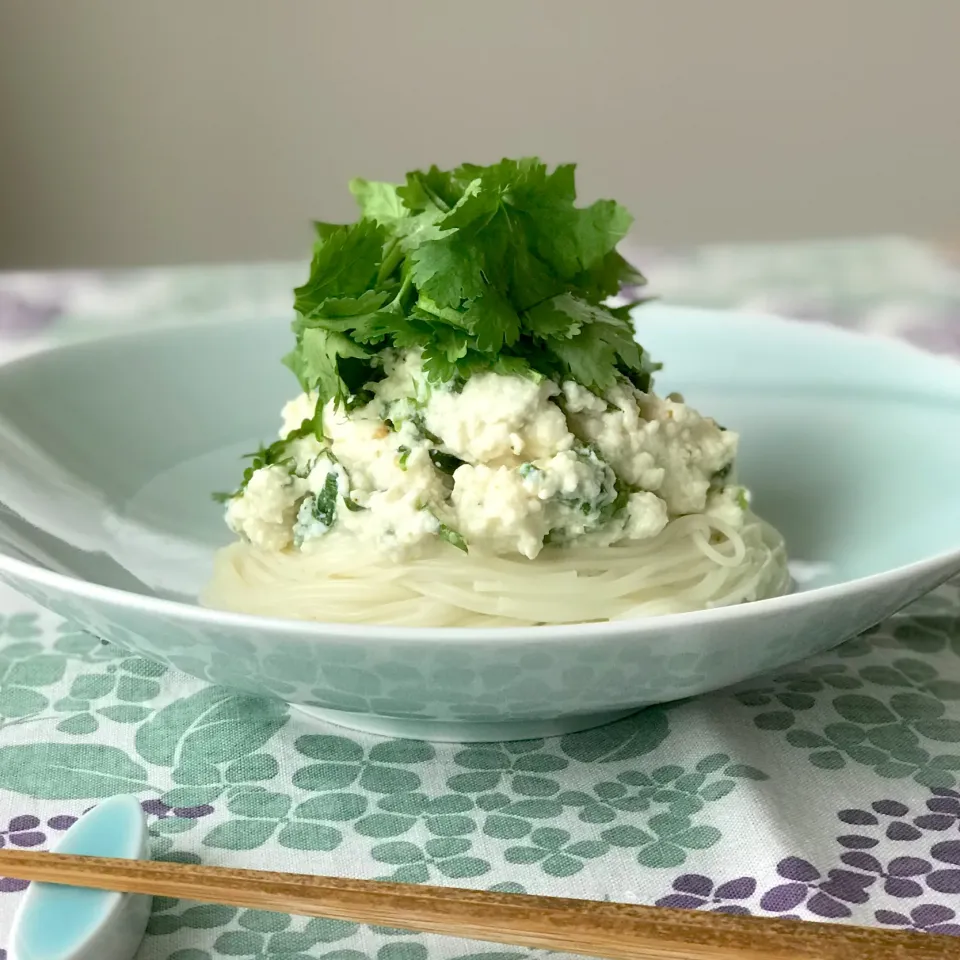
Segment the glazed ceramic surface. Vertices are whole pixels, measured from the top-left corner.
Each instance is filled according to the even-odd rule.
[[[21,902],[11,936],[12,960],[130,960],[139,948],[151,913],[152,897],[34,882]],[[55,846],[54,852],[83,856],[141,860],[149,858],[150,842],[145,816],[136,797],[117,795],[91,809],[74,824]]]
[[[193,602],[210,569],[213,551],[231,539],[209,491],[234,487],[241,466],[239,456],[277,433],[280,407],[298,388],[279,360],[290,336],[284,319],[221,323],[128,334],[50,351],[0,367],[0,578],[96,635],[209,681],[287,700],[343,725],[398,736],[461,740],[519,739],[584,729],[648,705],[709,691],[828,649],[894,612],[960,570],[960,366],[898,343],[762,316],[647,306],[636,313],[639,339],[664,365],[657,391],[681,390],[689,402],[741,434],[740,476],[754,491],[756,509],[785,534],[797,588],[789,596],[731,608],[628,622],[550,628],[435,630],[374,628],[253,618],[201,609]]]

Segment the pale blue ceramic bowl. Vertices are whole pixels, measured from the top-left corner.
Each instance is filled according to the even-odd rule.
[[[224,323],[133,333],[38,354],[0,368],[0,557],[0,578],[100,637],[202,678],[252,693],[277,696],[339,724],[387,735],[456,740],[515,739],[565,733],[614,719],[640,707],[713,690],[830,648],[881,620],[960,570],[960,365],[894,342],[768,317],[647,305],[636,313],[640,339],[665,366],[658,390],[681,390],[692,403],[742,434],[741,477],[754,489],[756,509],[784,532],[798,585],[793,595],[735,607],[638,621],[552,628],[416,630],[270,620],[201,609],[192,602],[209,571],[212,551],[230,538],[209,492],[234,485],[242,452],[276,432],[280,407],[297,388],[278,360],[288,346],[288,325],[282,320]]]

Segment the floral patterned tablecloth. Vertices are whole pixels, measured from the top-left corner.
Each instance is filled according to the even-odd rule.
[[[384,740],[310,722],[278,703],[239,697],[106,645],[8,592],[0,593],[0,846],[42,849],[102,797],[134,792],[148,815],[155,858],[425,882],[960,933],[960,584],[947,585],[888,623],[826,655],[720,693],[647,711],[606,728],[552,740],[465,746]],[[923,347],[960,356],[960,271],[944,251],[901,238],[813,244],[636,252],[656,291],[676,302],[762,309],[906,338]],[[0,274],[0,358],[128,324],[161,323],[190,314],[284,314],[303,265],[281,264],[105,273]],[[157,899],[139,960],[211,960],[215,958],[364,960],[507,960],[531,953],[515,948],[412,935],[402,931]],[[0,877],[0,960],[15,909],[25,883]]]

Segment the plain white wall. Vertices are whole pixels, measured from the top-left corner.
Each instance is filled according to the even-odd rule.
[[[414,166],[532,153],[580,163],[582,194],[615,196],[634,210],[638,239],[662,244],[900,231],[955,238],[960,232],[960,0],[349,0],[0,0],[0,266],[132,264],[304,256],[309,217],[353,219],[345,182],[352,175],[395,179]]]

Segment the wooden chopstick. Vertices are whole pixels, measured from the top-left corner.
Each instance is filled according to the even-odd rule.
[[[948,936],[779,919],[770,919],[592,901],[258,871],[8,850],[0,852],[0,876],[115,891],[146,894],[315,917],[323,917],[621,960],[940,960],[960,956],[960,939]]]

